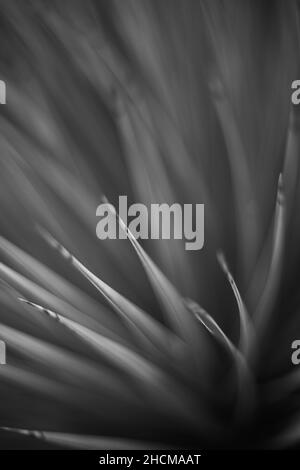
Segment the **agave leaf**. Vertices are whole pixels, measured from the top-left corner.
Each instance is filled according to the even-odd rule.
[[[286,211],[292,212],[293,204],[297,182],[297,177],[299,169],[298,154],[299,151],[298,134],[295,123],[296,119],[295,114],[295,110],[291,107],[290,113],[289,126],[288,130],[287,139],[284,162],[283,173],[283,179],[285,183],[285,187]]]
[[[31,438],[42,440],[52,444],[55,444],[62,447],[90,450],[137,450],[167,448],[161,444],[132,440],[115,437],[97,436],[62,433],[13,428],[5,427],[0,427],[1,431],[12,432]]]
[[[43,369],[47,370],[49,376],[53,376],[57,381],[75,386],[76,388],[83,389],[90,387],[98,393],[107,393],[126,401],[124,402],[132,401],[132,391],[129,391],[128,386],[110,370],[109,372],[103,368],[96,367],[92,362],[83,359],[65,350],[12,328],[1,324],[0,327],[2,339],[19,353],[28,358]]]
[[[91,316],[99,321],[103,326],[119,328],[117,323],[113,322],[111,313],[94,301],[90,297],[77,287],[74,286],[64,278],[56,273],[34,258],[4,238],[0,236],[0,249],[4,256],[8,258],[17,267],[19,272],[24,273],[28,278],[32,279],[40,285],[43,285],[47,290],[52,292],[59,298],[70,304],[79,311]]]
[[[42,395],[47,395],[54,398],[58,400],[62,400],[65,402],[70,402],[71,397],[70,396],[70,388],[67,387],[52,379],[47,378],[43,376],[32,371],[26,370],[18,366],[8,364],[4,367],[0,367],[0,374],[1,380],[5,380],[13,383],[23,388],[27,388],[36,392]]]
[[[22,296],[21,293],[26,296],[34,297],[40,302],[44,304],[49,305],[56,310],[60,312],[63,312],[72,318],[90,327],[90,328],[98,330],[109,337],[117,338],[121,341],[122,337],[120,334],[116,334],[113,330],[104,326],[93,318],[89,317],[67,302],[59,298],[15,271],[1,263],[0,264],[0,273],[3,281],[5,281],[9,286],[13,287],[17,290],[18,294],[17,296]],[[99,311],[101,308],[99,305]]]
[[[172,201],[176,200],[176,188],[172,185],[167,173],[165,165],[161,155],[162,150],[158,144],[162,140],[154,128],[153,120],[147,102],[146,104],[141,96],[134,107],[128,105],[127,100],[123,97],[124,93],[119,93],[118,99],[119,111],[119,123],[125,144],[126,152],[126,157],[129,165],[135,188],[137,189],[139,200],[146,204],[158,201]],[[162,242],[155,246],[159,258],[179,284],[184,287],[194,287],[195,279],[191,272],[189,264],[185,252],[182,248],[182,242],[179,240],[172,240],[171,244]],[[196,172],[192,172],[193,177]]]
[[[107,388],[104,384],[102,391],[98,385],[97,391],[92,392],[87,388],[85,391],[78,383],[76,387],[74,379],[71,384],[64,380],[58,380],[54,378],[45,377],[45,374],[49,374],[49,366],[46,371],[42,370],[34,371],[30,370],[26,370],[22,367],[17,365],[6,364],[6,366],[0,368],[0,376],[2,383],[6,382],[12,385],[15,389],[28,390],[36,394],[40,400],[46,400],[50,399],[77,410],[81,410],[86,413],[90,413],[91,402],[96,402],[99,398],[100,393],[102,405],[106,407],[98,407],[91,412],[103,420],[107,418],[107,409],[110,409],[110,420],[116,419],[119,424],[121,424],[119,415],[115,416],[119,411],[115,403],[113,406],[111,398],[113,393],[112,389],[107,390]],[[136,411],[140,406],[137,400],[132,396],[131,401],[125,398],[126,406],[128,410],[133,410],[132,405]],[[120,401],[123,402],[123,396]]]
[[[228,155],[235,197],[235,202],[238,218],[238,225],[239,235],[238,239],[240,259],[243,268],[242,271],[245,280],[247,281],[253,261],[257,253],[259,229],[258,220],[258,211],[253,188],[253,184],[248,165],[248,161],[237,124],[223,85],[221,80],[216,79],[211,82],[211,89],[217,113],[223,132],[228,151]]]
[[[218,342],[236,358],[237,353],[240,353],[231,341],[226,335],[209,313],[207,312],[195,302],[187,298],[187,304],[189,308],[193,311],[196,317],[209,332],[213,336],[218,340]]]
[[[265,286],[253,317],[256,329],[260,337],[262,336],[268,323],[273,306],[276,301],[278,289],[280,281],[284,247],[285,235],[285,223],[286,219],[285,214],[285,201],[283,187],[282,175],[279,176],[278,184],[276,206],[274,220],[273,243],[269,270]]]
[[[193,415],[190,411],[190,404],[185,402],[182,394],[184,392],[179,384],[174,384],[167,375],[155,365],[132,350],[93,331],[57,313],[38,305],[24,299],[19,299],[55,320],[74,333],[82,340],[96,351],[111,364],[130,377],[135,381],[138,388],[142,388],[143,392],[154,406],[161,408],[166,412],[174,410],[178,413],[190,419]]]
[[[295,370],[280,377],[270,381],[265,385],[266,394],[272,399],[276,401],[279,401],[284,398],[296,392],[300,389],[300,370]]]
[[[199,335],[189,311],[186,308],[183,300],[172,285],[149,258],[130,232],[128,231],[129,237],[144,266],[152,285],[167,312],[171,323],[177,327],[178,336],[184,339],[184,335],[188,333],[191,340],[188,344],[199,352],[200,346],[197,342]],[[67,250],[43,229],[41,233],[44,237],[54,248],[58,249],[65,258],[71,260],[72,264],[99,289],[107,294],[108,291],[111,295],[116,292],[110,289],[104,292],[104,283],[97,277],[93,274]],[[112,299],[114,303],[118,308],[120,313],[120,307],[124,309],[124,306],[128,307],[128,303],[125,304],[123,297],[114,295]],[[168,341],[166,346],[175,354],[178,347],[174,341]],[[119,219],[122,228],[127,231],[128,230],[124,223]],[[131,309],[130,316],[133,317],[132,303],[130,303]],[[171,339],[173,335],[165,336],[166,340]],[[126,312],[128,317],[129,312],[127,308]],[[135,322],[137,317],[135,313]],[[115,303],[117,299],[119,303]],[[122,299],[122,306],[120,304]]]
[[[131,330],[137,338],[140,346],[151,352],[157,354],[158,350],[164,353],[176,352],[180,346],[179,339],[162,325],[157,322],[153,319],[144,311],[112,288],[86,268],[81,262],[72,255],[49,234],[44,230],[39,230],[43,236],[50,245],[59,250],[64,257],[70,260],[73,266],[86,278],[95,286],[111,305],[120,317],[125,319]]]
[[[72,320],[67,319],[66,317],[27,300],[22,298],[18,300],[26,303],[57,321],[72,331],[88,344],[107,359],[123,371],[142,382],[149,384],[154,384],[159,382],[160,372],[147,361],[133,351],[125,347],[119,343],[113,341],[87,328]]]
[[[224,256],[222,252],[218,252],[217,257],[218,261],[228,280],[232,289],[237,302],[239,314],[240,324],[240,335],[239,348],[241,352],[247,356],[250,348],[252,348],[253,344],[254,334],[253,325],[239,291],[232,275],[229,269]]]
[[[285,428],[281,431],[274,438],[267,441],[265,448],[274,450],[287,449],[293,446],[297,445],[297,449],[299,448],[300,438],[300,417],[298,412],[297,415],[292,421],[292,422],[285,426]]]
[[[236,367],[238,380],[238,389],[239,395],[237,401],[235,413],[238,418],[244,417],[246,412],[249,414],[250,406],[253,406],[254,396],[254,381],[246,359],[241,352],[240,352],[226,335],[213,318],[201,307],[195,302],[189,299],[188,298],[187,304],[194,313],[196,317],[201,323],[210,333],[229,353],[233,360]]]
[[[149,280],[158,299],[167,315],[169,322],[173,327],[178,336],[183,338],[189,345],[194,355],[194,359],[198,362],[198,356],[202,350],[202,344],[201,339],[204,340],[200,333],[194,318],[186,307],[184,300],[171,283],[151,259],[146,253],[138,242],[118,214],[114,210],[114,214],[119,222],[121,228],[127,235],[141,262],[144,268]],[[112,205],[107,206],[112,210]]]

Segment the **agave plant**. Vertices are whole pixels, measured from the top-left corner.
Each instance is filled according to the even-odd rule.
[[[7,345],[7,364],[0,366],[1,440],[2,448],[75,448],[100,449],[201,448],[280,448],[298,445],[300,372],[291,363],[291,342],[300,335],[298,282],[299,260],[298,236],[300,232],[297,109],[290,106],[290,83],[298,77],[298,2],[155,0],[52,1],[34,0],[23,2],[15,0],[1,3],[0,77],[7,84],[7,104],[0,107],[1,136],[0,289],[1,321],[0,338]],[[113,203],[124,193],[132,203],[205,203],[205,246],[200,252],[186,252],[182,240],[136,240],[122,219],[114,215],[128,239],[99,241],[96,236],[96,209],[104,196]]]

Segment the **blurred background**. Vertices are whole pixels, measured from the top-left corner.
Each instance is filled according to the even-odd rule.
[[[299,437],[292,421],[298,416],[300,375],[291,363],[291,342],[300,337],[299,260],[299,177],[298,160],[299,110],[291,104],[291,82],[299,77],[299,5],[297,1],[226,0],[69,0],[48,2],[43,0],[0,0],[0,79],[6,82],[7,104],[0,106],[0,338],[7,343],[7,365],[0,367],[0,448],[94,447],[115,445],[144,446],[148,441],[163,446],[270,446],[295,445]],[[185,251],[184,240],[145,240],[140,243],[164,277],[145,269],[129,240],[98,240],[96,236],[96,209],[104,197],[117,206],[119,195],[128,195],[128,203],[205,203],[205,244],[202,251]],[[237,373],[224,347],[185,305],[188,297],[210,315],[248,363],[247,373]],[[19,301],[20,296],[98,334],[87,342],[36,308]],[[99,286],[47,242],[47,232],[106,285]],[[241,315],[245,309],[254,334],[249,355],[240,346]],[[237,302],[227,276],[233,276],[243,305]],[[151,347],[136,341],[136,330],[151,339]],[[215,254],[222,250],[228,263],[223,271]],[[170,333],[176,345],[167,352],[161,350],[169,344],[164,335]],[[159,345],[153,351],[153,328],[159,332]],[[50,433],[26,436],[32,429]],[[96,444],[86,438],[77,436],[100,436]],[[176,310],[179,320],[174,327],[172,315]],[[130,301],[126,305],[116,292]],[[127,352],[126,366],[120,362]]]

